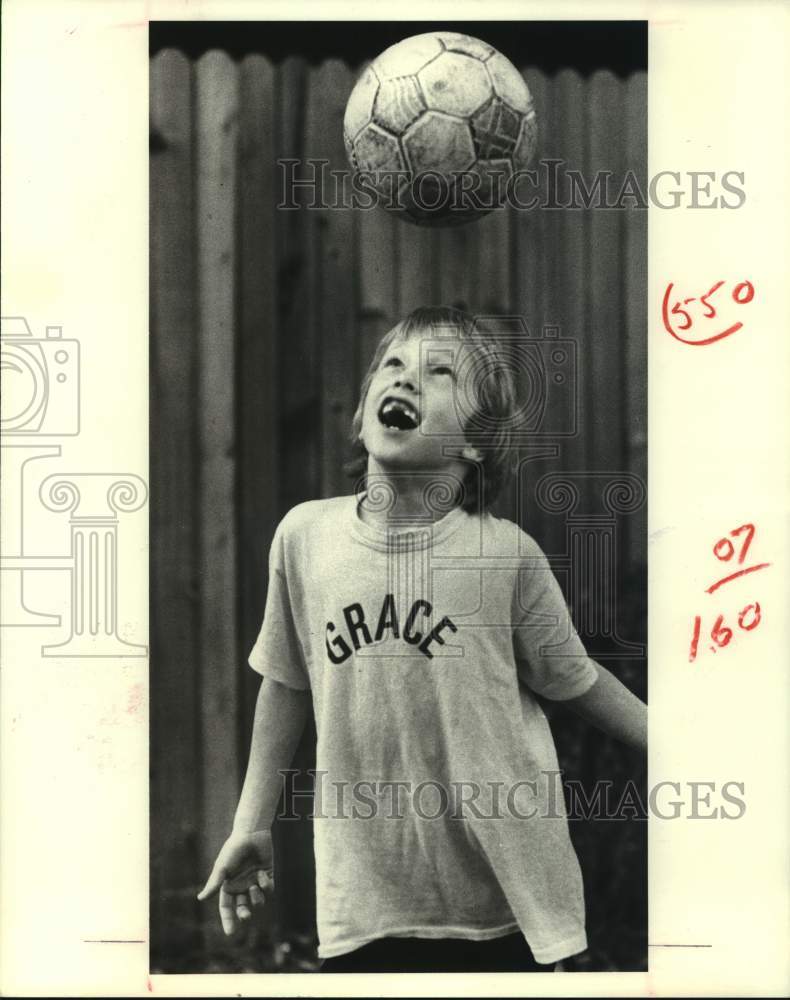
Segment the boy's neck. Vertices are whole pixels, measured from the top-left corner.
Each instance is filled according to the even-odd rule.
[[[383,528],[396,526],[405,528],[411,523],[416,525],[437,522],[460,504],[461,497],[456,476],[439,472],[391,472],[369,463],[365,493],[358,506],[359,516],[364,523]]]

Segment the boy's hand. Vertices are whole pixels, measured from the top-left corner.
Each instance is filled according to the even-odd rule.
[[[270,831],[257,831],[244,834],[234,833],[226,840],[218,855],[206,884],[197,897],[201,901],[219,892],[219,911],[223,929],[226,935],[231,935],[237,927],[237,920],[244,921],[250,919],[252,907],[263,905],[265,901],[264,892],[273,889],[273,852]]]

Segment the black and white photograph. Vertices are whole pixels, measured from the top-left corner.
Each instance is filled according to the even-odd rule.
[[[247,0],[6,0],[0,13],[2,225],[0,229],[0,994],[11,996],[788,996],[787,810],[790,394],[787,46],[790,26],[781,0],[596,0],[368,5]]]
[[[363,972],[632,971],[646,969],[646,506],[647,22],[156,23],[150,30],[151,557],[151,964],[160,972]]]

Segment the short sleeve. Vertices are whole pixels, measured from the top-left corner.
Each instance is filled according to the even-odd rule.
[[[311,687],[304,654],[295,621],[293,602],[284,552],[284,533],[282,521],[272,541],[269,559],[269,581],[263,623],[249,658],[249,665],[259,673],[292,688],[305,691]]]
[[[565,700],[584,694],[597,679],[598,673],[595,665],[589,657],[575,629],[561,589],[545,555],[529,536],[525,536],[528,541],[528,549],[518,576],[514,598],[514,650],[520,680],[532,690],[550,700]]]

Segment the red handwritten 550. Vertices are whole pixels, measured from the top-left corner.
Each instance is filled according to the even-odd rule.
[[[674,294],[674,285],[671,281],[667,286],[662,303],[662,319],[667,332],[678,341],[689,346],[707,346],[728,337],[743,327],[743,321],[739,314],[739,308],[751,302],[755,293],[754,286],[748,281],[741,281],[728,288],[724,280],[718,280],[700,294],[685,297]]]

